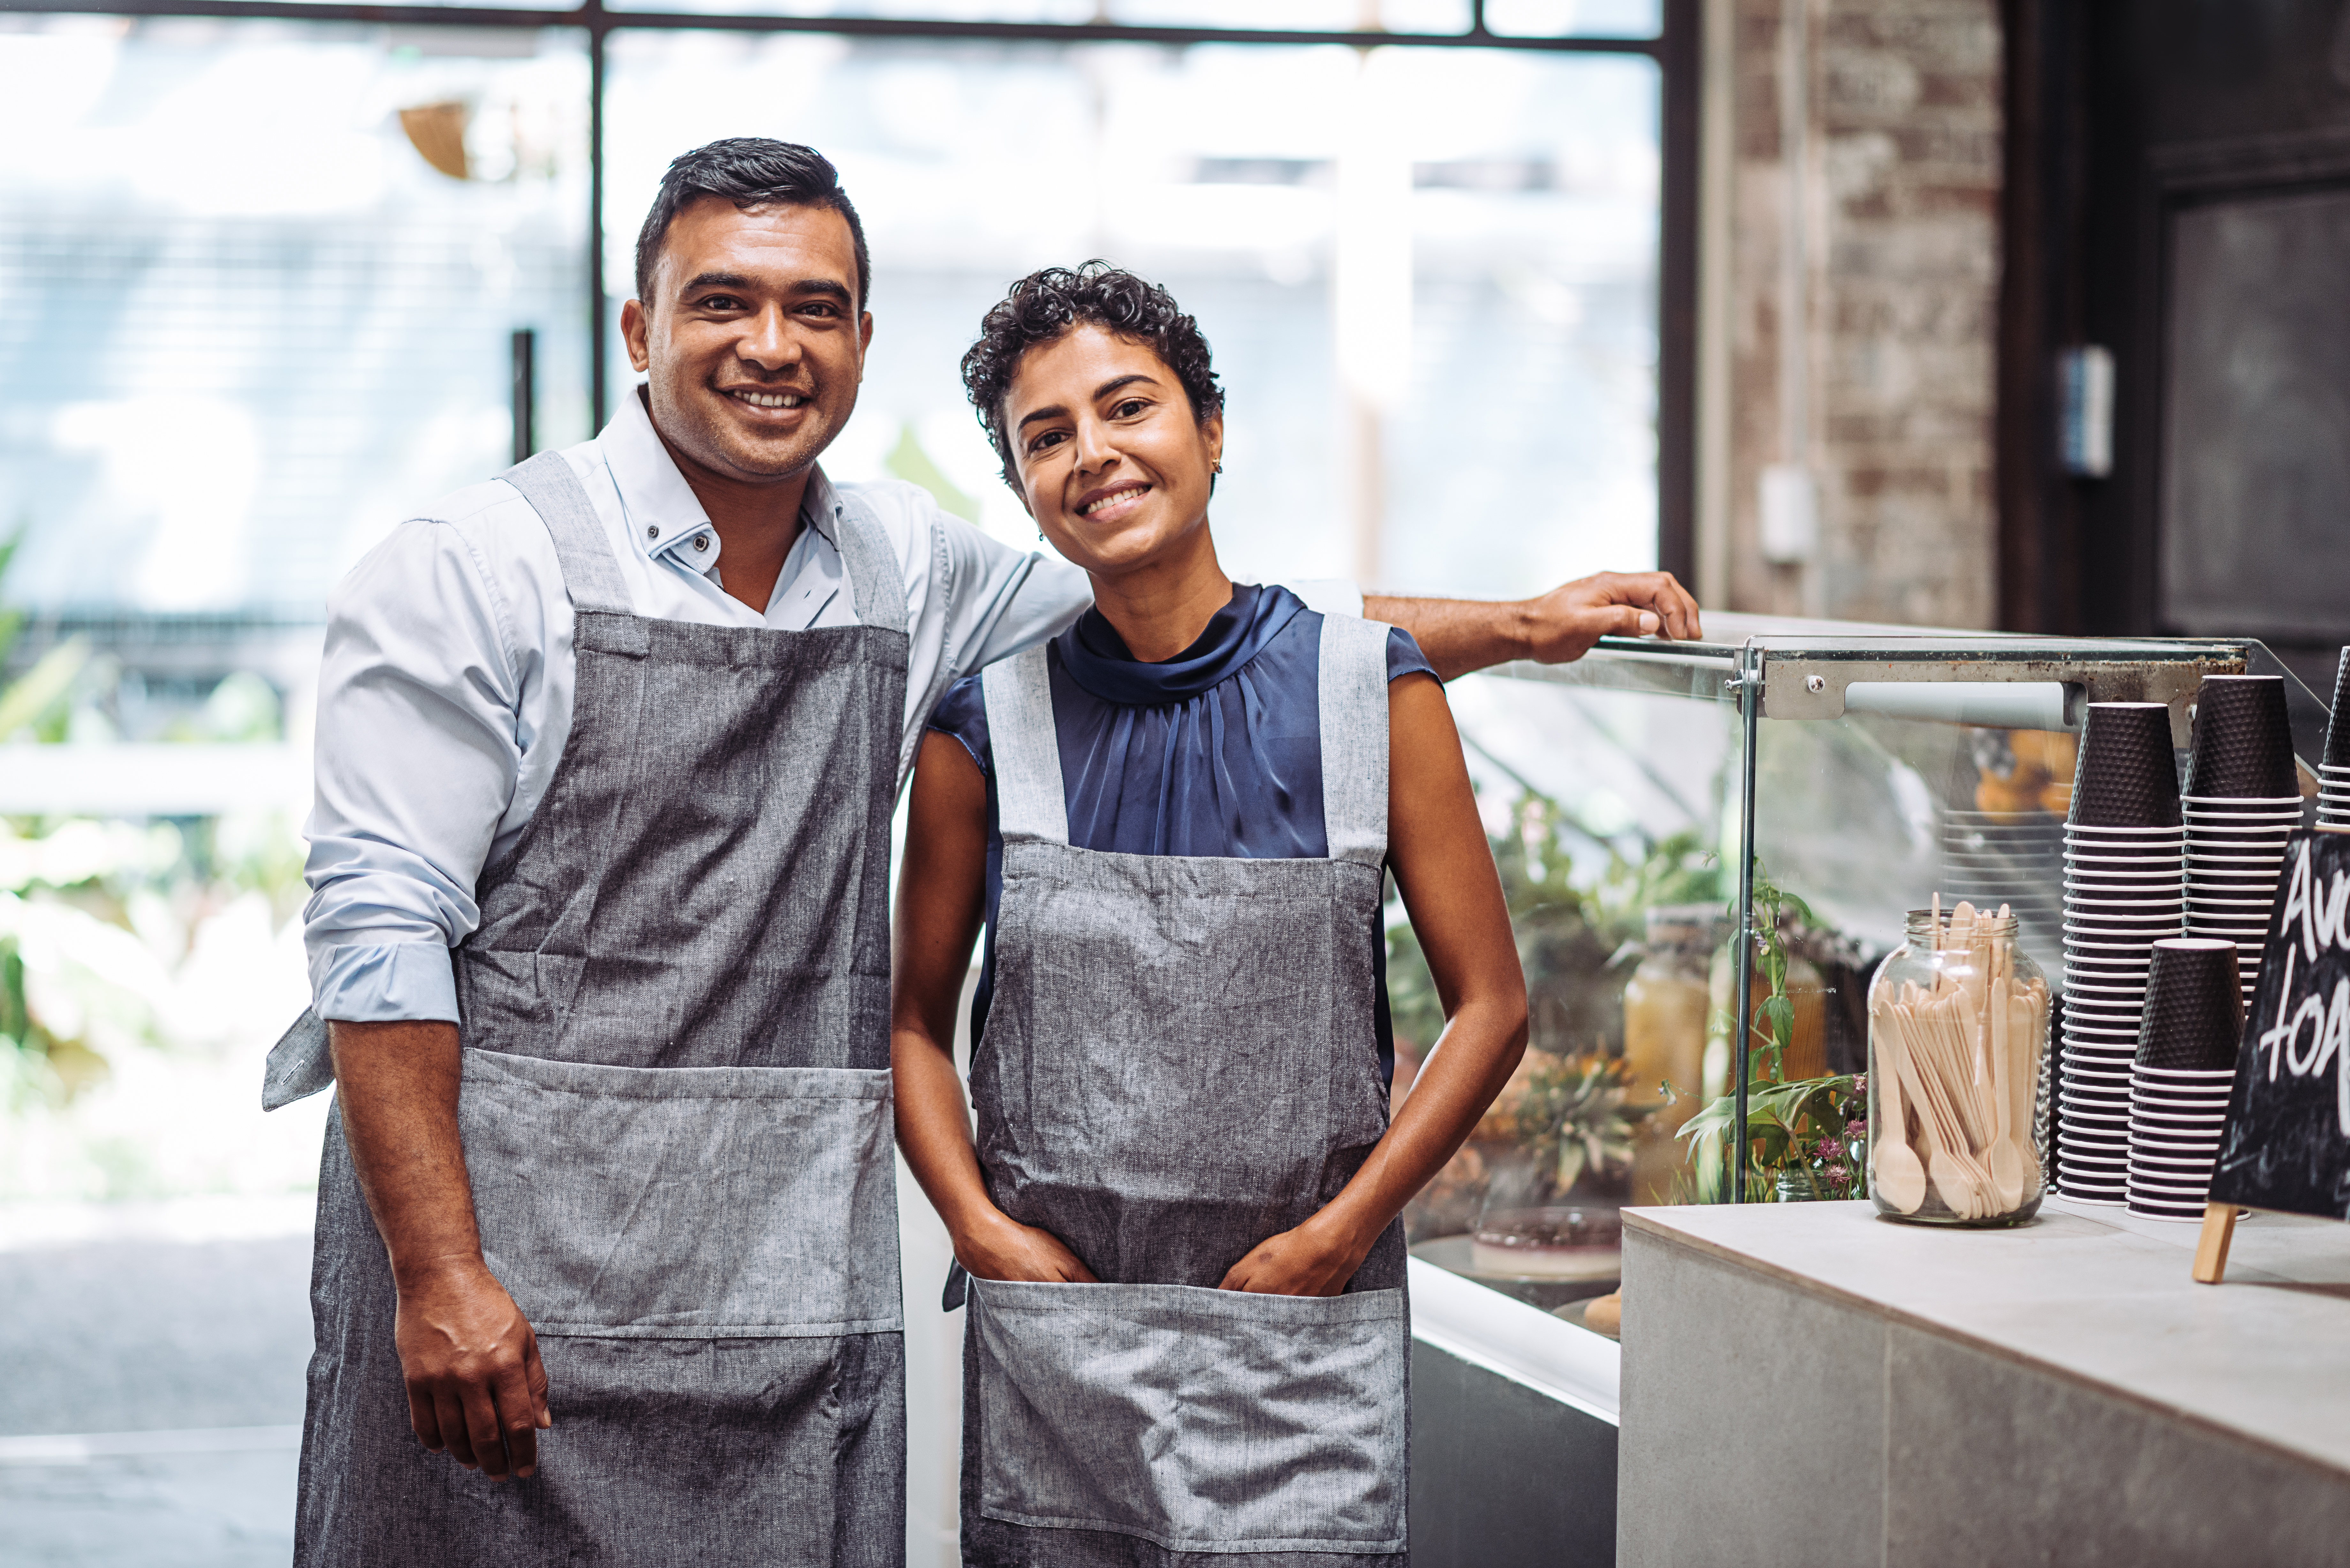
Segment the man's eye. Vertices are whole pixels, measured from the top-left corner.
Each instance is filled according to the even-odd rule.
[[[1145,400],[1137,399],[1124,400],[1116,405],[1113,410],[1113,417],[1121,419],[1133,417],[1146,410],[1149,405]]]
[[[743,303],[733,296],[706,296],[697,303],[702,309],[722,311],[738,310],[743,308]]]
[[[818,303],[803,307],[803,313],[818,316],[829,318],[839,315],[837,307],[828,303]]]

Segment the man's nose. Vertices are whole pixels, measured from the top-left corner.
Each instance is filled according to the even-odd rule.
[[[799,362],[803,350],[785,312],[775,307],[760,312],[746,323],[744,334],[738,341],[737,352],[743,360],[767,370],[785,369]]]

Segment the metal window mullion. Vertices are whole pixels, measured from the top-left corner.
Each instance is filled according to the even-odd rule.
[[[1740,777],[1740,857],[1734,964],[1734,1015],[1732,1021],[1733,1122],[1731,1143],[1731,1202],[1743,1203],[1748,1147],[1748,1104],[1754,949],[1753,909],[1759,725],[1762,691],[1763,650],[1751,643],[1741,650],[1739,690],[1742,733]]]

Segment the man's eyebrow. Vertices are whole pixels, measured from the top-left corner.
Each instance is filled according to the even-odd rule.
[[[1146,373],[1136,372],[1114,378],[1096,388],[1093,398],[1097,400],[1126,386],[1136,383],[1155,383],[1155,378]],[[1063,416],[1068,411],[1065,407],[1056,404],[1035,410],[1023,417],[1016,428],[1024,430],[1031,423],[1039,420]]]
[[[750,291],[759,286],[755,280],[744,275],[728,272],[711,271],[696,275],[681,287],[681,294],[690,294],[704,288],[725,288]],[[816,296],[833,298],[843,304],[850,303],[853,296],[846,286],[831,278],[815,277],[797,280],[790,286],[788,292],[797,296]]]

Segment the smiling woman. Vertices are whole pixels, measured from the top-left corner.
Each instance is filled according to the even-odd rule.
[[[971,1564],[1130,1563],[1137,1541],[1251,1564],[1312,1551],[1332,1564],[1388,1563],[1404,1545],[1407,1323],[1400,1208],[1461,1145],[1521,1056],[1526,992],[1445,696],[1408,632],[1308,608],[1284,587],[1233,584],[1219,564],[1207,514],[1226,426],[1205,337],[1165,290],[1101,263],[1032,274],[988,315],[964,379],[1020,502],[1057,551],[1088,573],[1096,603],[1066,633],[956,686],[932,720],[912,789],[898,915],[892,1055],[900,1147],[950,1230],[968,1300],[962,1547]],[[1391,867],[1450,1009],[1441,1044],[1390,1127],[1381,964],[1383,875]],[[972,1127],[951,1055],[955,1009],[982,914],[990,936],[972,1016]]]

